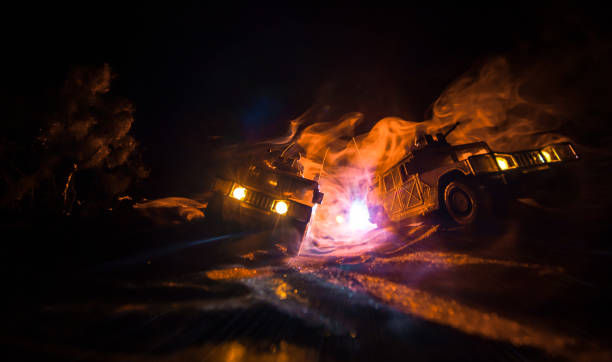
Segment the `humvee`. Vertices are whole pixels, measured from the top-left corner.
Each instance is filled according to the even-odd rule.
[[[228,167],[220,172],[218,176],[214,178],[212,188],[215,196],[209,203],[209,212],[217,216],[221,221],[243,229],[266,232],[266,237],[261,239],[264,244],[257,245],[258,248],[277,247],[285,254],[294,256],[298,254],[304,237],[308,232],[312,215],[316,205],[322,203],[323,197],[317,181],[304,178],[299,156],[293,158],[284,156],[279,151],[269,150],[270,156],[238,163],[238,166]]]
[[[470,225],[480,220],[512,198],[530,197],[547,206],[558,206],[576,197],[576,179],[569,166],[580,158],[570,142],[553,143],[541,148],[508,153],[492,151],[486,142],[476,142],[459,145],[450,145],[445,138],[459,125],[458,121],[445,133],[438,133],[435,137],[425,134],[415,138],[414,144],[405,157],[390,168],[376,174],[372,181],[367,200],[371,221],[378,225],[398,225],[405,220],[439,211],[450,224]]]

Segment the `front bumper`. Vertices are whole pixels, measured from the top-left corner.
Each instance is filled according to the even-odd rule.
[[[283,254],[294,255],[298,254],[303,240],[308,231],[309,223],[300,221],[285,215],[280,215],[273,212],[260,209],[226,196],[222,196],[222,210],[221,210],[223,222],[234,230],[241,230],[254,233],[250,240],[252,250],[265,249],[273,246]]]
[[[222,212],[223,220],[226,221],[236,223],[245,226],[268,228],[278,225],[284,222],[287,217],[276,213],[252,206],[246,203],[227,196],[222,196]]]
[[[300,235],[300,239],[306,233],[309,223],[310,217],[306,221],[302,221],[288,215],[281,215],[264,209],[258,208],[227,196],[219,195],[220,199],[220,212],[222,221],[233,229],[253,231],[269,231],[273,233],[281,233],[285,230],[297,230]]]

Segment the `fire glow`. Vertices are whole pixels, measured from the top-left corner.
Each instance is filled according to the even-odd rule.
[[[392,117],[381,119],[368,134],[354,136],[354,127],[364,118],[358,112],[344,116],[338,123],[316,123],[304,129],[299,136],[298,143],[305,151],[306,156],[301,158],[304,169],[304,178],[316,178],[320,173],[319,181],[321,190],[326,194],[324,202],[316,211],[306,243],[317,249],[333,250],[337,254],[341,248],[343,253],[358,254],[377,246],[380,235],[388,235],[388,231],[378,227],[370,221],[367,200],[372,179],[378,167],[384,167],[398,161],[405,153],[405,148],[411,143],[402,135],[411,134],[415,123]]]
[[[366,231],[376,228],[376,225],[371,223],[369,219],[369,213],[368,208],[366,204],[363,200],[355,200],[351,205],[349,213],[349,218],[348,225],[351,229],[355,230],[359,230]]]
[[[300,162],[304,168],[303,177],[319,181],[319,189],[325,194],[325,199],[313,217],[308,235],[301,250],[306,251],[316,249],[345,254],[358,254],[376,247],[395,234],[371,223],[368,213],[368,199],[374,176],[379,172],[383,172],[404,158],[412,147],[416,135],[422,133],[434,134],[460,121],[462,126],[448,138],[449,143],[454,144],[485,141],[494,149],[502,149],[510,151],[570,140],[552,131],[559,128],[560,119],[555,108],[546,106],[534,99],[528,98],[519,91],[530,79],[513,72],[505,58],[496,58],[487,63],[477,72],[467,73],[449,86],[432,105],[432,118],[422,122],[414,122],[395,117],[386,117],[375,123],[367,133],[357,134],[357,126],[365,119],[361,113],[349,113],[338,119],[326,119],[328,108],[312,109],[291,123],[290,134],[281,141],[291,141],[300,147]],[[510,159],[497,160],[501,167],[511,168],[513,164]],[[309,124],[301,130],[299,124]],[[548,153],[552,161],[555,155]]]

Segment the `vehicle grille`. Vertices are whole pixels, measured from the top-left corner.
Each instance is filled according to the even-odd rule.
[[[519,167],[524,167],[535,166],[540,165],[545,163],[545,161],[542,157],[538,151],[525,151],[521,152],[512,153],[517,162]]]
[[[268,210],[270,210],[272,206],[274,199],[262,193],[251,190],[248,190],[245,197],[245,202],[256,207]]]

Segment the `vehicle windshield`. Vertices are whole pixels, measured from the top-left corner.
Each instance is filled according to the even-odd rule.
[[[462,161],[472,156],[484,154],[491,152],[489,148],[486,143],[482,142],[460,146],[455,147],[455,151],[457,156],[458,161]]]
[[[306,179],[301,180],[299,177],[288,175],[264,168],[255,166],[249,167],[249,179],[248,183],[252,186],[279,196],[310,204],[312,203],[314,190],[312,182]]]
[[[312,204],[312,202],[314,194],[314,190],[311,186],[310,188],[301,188],[297,189],[292,192],[288,193],[287,197],[294,200],[299,201],[303,203],[310,204]]]

